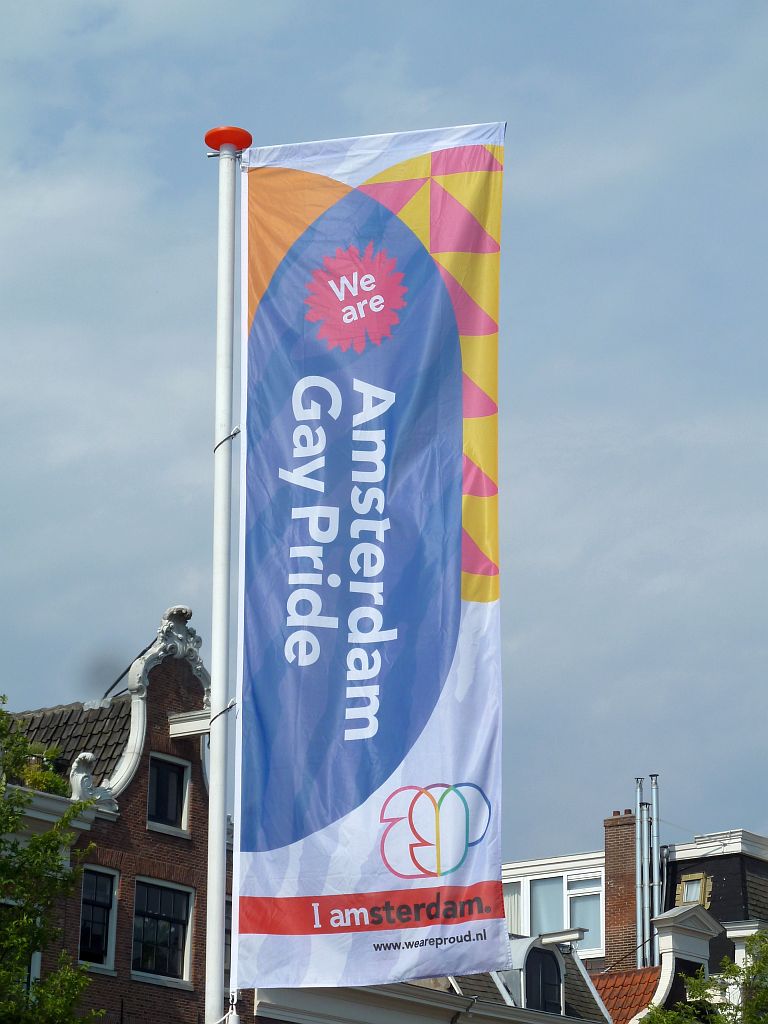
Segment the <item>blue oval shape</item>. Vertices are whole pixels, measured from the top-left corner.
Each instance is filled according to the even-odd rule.
[[[364,194],[354,190],[321,216],[288,251],[262,299],[249,335],[246,489],[241,816],[241,849],[255,852],[283,847],[327,826],[360,804],[391,775],[418,737],[434,709],[453,658],[460,616],[462,440],[462,374],[458,332],[451,303],[435,263],[413,233],[393,214]],[[362,254],[372,242],[372,253],[387,253],[407,290],[390,337],[359,352],[332,347],[320,337],[323,325],[307,320],[309,285],[326,258],[353,245]],[[285,645],[300,626],[287,624],[289,602],[295,619],[310,616],[318,659],[303,667],[287,660]],[[356,429],[376,432],[374,437],[353,439],[353,416],[362,412],[366,387],[393,392],[395,401]],[[308,535],[309,508],[338,509],[338,533],[333,542],[319,544]],[[298,421],[291,400],[296,383],[312,376],[331,383],[305,392],[302,402],[317,401],[319,418]],[[380,635],[398,634],[377,643],[350,642],[350,617],[362,606],[361,631],[380,613]],[[348,655],[357,646],[368,652],[353,664],[370,666],[378,650],[381,668],[367,680],[348,680]],[[372,698],[349,695],[347,686],[378,687],[375,717]],[[296,425],[312,428],[298,439],[311,452],[293,457]],[[322,577],[322,583],[288,582],[290,573]],[[364,555],[358,550],[351,566],[350,553],[359,542],[373,545]],[[333,417],[333,387],[342,401],[338,418]],[[322,549],[290,558],[291,547]],[[338,627],[316,624],[323,617],[338,620]],[[369,481],[353,481],[353,472],[368,472]],[[357,509],[351,507],[351,492],[358,484]],[[317,596],[297,600],[299,589]]]

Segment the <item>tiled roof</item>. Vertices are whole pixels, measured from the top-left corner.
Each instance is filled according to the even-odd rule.
[[[747,866],[745,871],[748,906],[748,917],[753,918],[764,919],[768,918],[768,879],[761,876]]]
[[[39,742],[48,747],[56,745],[61,750],[61,766],[64,773],[68,774],[70,764],[80,752],[89,751],[95,755],[94,778],[99,781],[111,776],[127,742],[130,724],[130,695],[126,694],[109,700],[86,706],[79,702],[55,707],[17,713],[13,715],[20,729],[34,742]]]
[[[660,967],[648,967],[630,970],[613,971],[593,976],[592,979],[615,1024],[627,1024],[640,1011],[644,1009],[650,1004],[658,984],[660,973]]]
[[[598,1022],[605,1024],[605,1018],[591,990],[589,985],[576,964],[573,952],[562,952],[565,965],[564,992],[566,1015],[584,1020]]]
[[[475,997],[481,1001],[505,1004],[504,1000],[498,988],[488,973],[455,976],[454,980],[458,984],[462,994],[470,998]]]

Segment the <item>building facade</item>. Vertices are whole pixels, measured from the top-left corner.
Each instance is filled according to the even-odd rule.
[[[83,865],[80,889],[59,908],[60,943],[42,952],[40,970],[53,968],[61,946],[86,965],[91,979],[82,1006],[105,1009],[104,1024],[134,1024],[155,1018],[160,1007],[168,1024],[186,1024],[203,1020],[208,798],[201,736],[174,735],[174,723],[206,716],[209,677],[199,655],[200,639],[189,625],[190,611],[178,606],[166,612],[154,643],[130,666],[125,692],[96,701],[66,705],[17,715],[17,721],[31,740],[58,747],[68,768],[74,796],[93,800],[75,844]]]

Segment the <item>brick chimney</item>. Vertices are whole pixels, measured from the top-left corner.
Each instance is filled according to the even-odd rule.
[[[638,942],[636,935],[635,815],[627,808],[622,814],[619,810],[613,811],[612,816],[604,820],[605,840],[605,967],[626,970],[636,967],[636,949]]]

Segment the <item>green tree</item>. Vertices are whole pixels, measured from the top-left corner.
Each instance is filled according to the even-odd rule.
[[[83,810],[83,804],[73,804],[58,822],[45,832],[20,839],[25,811],[31,796],[14,782],[61,793],[60,780],[49,763],[51,751],[35,751],[24,735],[13,728],[13,720],[3,707],[7,698],[0,696],[0,1024],[71,1024],[76,1021],[90,1021],[101,1014],[92,1012],[78,1013],[77,1004],[88,981],[86,971],[62,953],[57,969],[36,980],[29,980],[29,967],[32,955],[54,942],[58,933],[52,921],[57,901],[71,892],[78,877],[77,862],[73,868],[66,865],[61,853],[73,842],[72,819]]]
[[[765,1024],[768,1019],[768,932],[759,932],[747,939],[745,959],[743,965],[737,965],[727,959],[723,959],[719,974],[705,978],[703,972],[687,981],[687,1002],[678,1004],[667,1010],[653,1006],[643,1020],[643,1024],[740,1024]]]

